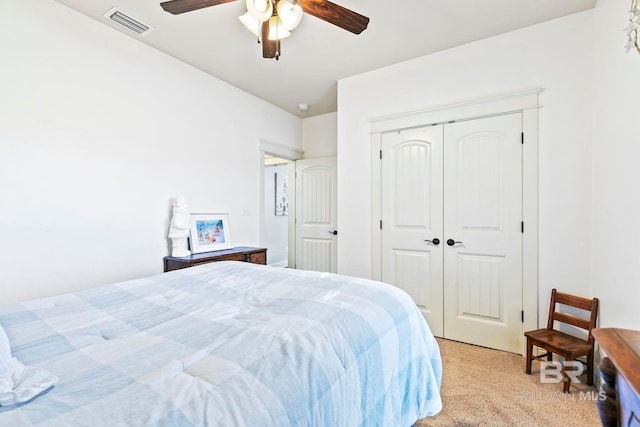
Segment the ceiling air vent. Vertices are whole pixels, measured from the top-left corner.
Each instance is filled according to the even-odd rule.
[[[103,16],[108,19],[120,25],[137,34],[144,36],[153,31],[153,28],[143,23],[138,20],[131,17],[124,13],[120,10],[115,7],[105,13]]]

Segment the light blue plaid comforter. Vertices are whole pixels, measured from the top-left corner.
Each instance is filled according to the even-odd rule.
[[[43,367],[61,379],[53,388],[25,404],[12,408],[0,408],[0,426],[45,426],[321,426],[411,426],[417,419],[440,412],[441,360],[437,344],[411,297],[397,288],[377,282],[329,274],[268,267],[238,262],[220,262],[20,304],[0,306],[0,324],[6,329],[14,356],[26,364]]]

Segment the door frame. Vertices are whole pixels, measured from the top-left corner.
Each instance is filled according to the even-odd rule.
[[[260,240],[260,245],[264,247],[264,231],[265,227],[264,216],[265,193],[264,188],[265,184],[264,180],[265,168],[264,156],[267,154],[280,158],[290,160],[288,171],[289,195],[289,204],[290,208],[288,218],[288,266],[292,269],[295,265],[295,172],[295,161],[303,158],[304,151],[264,139],[260,138],[258,140],[260,188],[259,218]],[[291,208],[293,206],[293,213]]]
[[[522,113],[522,129],[524,134],[522,176],[522,195],[524,228],[522,253],[523,285],[522,305],[524,312],[523,331],[537,329],[539,308],[538,303],[538,123],[539,95],[544,89],[537,88],[523,91],[501,94],[491,97],[470,100],[408,113],[377,118],[370,120],[371,136],[371,177],[372,187],[371,227],[372,244],[371,248],[372,270],[372,279],[381,280],[381,233],[380,228],[381,206],[381,172],[380,162],[382,133],[412,128],[514,113]],[[523,355],[525,350],[523,341]]]

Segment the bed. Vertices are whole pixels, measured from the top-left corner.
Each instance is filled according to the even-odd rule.
[[[410,426],[418,419],[438,413],[442,406],[439,392],[442,372],[438,345],[412,299],[400,289],[378,282],[331,274],[270,267],[240,262],[219,262],[18,304],[0,305],[0,328],[5,330],[14,362],[23,364],[32,376],[28,381],[14,378],[13,390],[0,392],[0,425],[27,426],[297,426]]]

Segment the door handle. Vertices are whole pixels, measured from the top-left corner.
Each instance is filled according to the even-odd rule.
[[[437,238],[433,238],[435,239],[429,240],[425,239],[424,242],[428,242],[436,246],[438,246],[440,242],[441,241]]]
[[[454,246],[456,244],[462,244],[462,242],[458,241],[454,241],[453,239],[449,239],[448,238],[447,243],[449,246]]]
[[[338,234],[337,230],[332,230],[334,231],[328,231],[329,234],[336,235]]]

